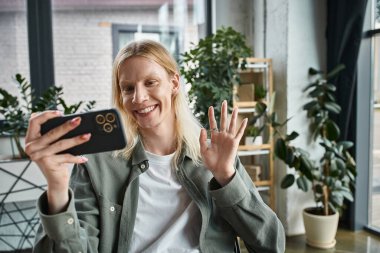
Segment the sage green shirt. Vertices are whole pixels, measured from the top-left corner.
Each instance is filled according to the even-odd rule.
[[[139,175],[149,169],[149,163],[140,142],[136,148],[130,160],[112,156],[111,152],[85,156],[90,160],[85,164],[75,166],[72,172],[69,193],[70,198],[67,210],[61,213],[53,215],[47,215],[47,203],[46,192],[41,196],[37,204],[41,220],[41,225],[37,233],[34,252],[42,253],[55,252],[59,253],[64,252],[76,253],[93,252],[109,253],[116,252],[128,252],[130,247],[137,207],[139,184]],[[185,151],[176,172],[179,181],[186,189],[199,208],[202,218],[201,230],[199,239],[201,252],[213,252],[217,253],[234,252],[235,239],[238,235],[244,242],[250,252],[285,252],[285,236],[283,227],[276,215],[263,201],[238,158],[235,165],[236,172],[232,180],[225,187],[220,187],[209,171],[203,166],[197,167]],[[157,213],[157,219],[166,214]]]

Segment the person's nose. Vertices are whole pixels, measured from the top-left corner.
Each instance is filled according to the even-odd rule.
[[[132,103],[138,104],[148,100],[149,97],[148,94],[146,87],[142,85],[136,85],[135,90],[133,96]]]

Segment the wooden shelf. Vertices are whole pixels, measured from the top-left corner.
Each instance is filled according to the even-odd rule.
[[[272,182],[268,180],[261,180],[257,181],[253,181],[256,186],[271,186]]]
[[[244,151],[261,150],[271,150],[271,144],[263,144],[259,145],[241,145],[238,147],[238,151]]]
[[[255,101],[238,101],[240,102],[236,102],[235,101],[234,106],[236,106],[240,108],[248,108],[255,107],[255,106],[257,102]]]
[[[234,101],[234,106],[236,106],[240,108],[251,108],[256,106],[257,102],[258,101],[236,101],[235,103]],[[261,101],[262,103],[267,104],[268,104],[267,101]]]
[[[238,71],[242,74],[256,72],[262,72],[265,70],[263,69],[267,69],[268,65],[267,64],[263,62],[264,63],[255,63],[253,64],[248,62],[247,65],[247,69],[242,69]]]
[[[273,152],[273,140],[271,137],[273,133],[273,129],[269,127],[267,132],[265,133],[268,138],[269,135],[269,142],[261,145],[240,145],[238,148],[238,155],[245,166],[250,164],[254,166],[260,166],[261,170],[262,180],[254,180],[258,178],[254,174],[250,175],[258,191],[267,191],[269,204],[273,210],[275,205],[274,190],[274,178],[273,180],[274,172],[274,163],[272,158]],[[247,64],[245,70],[239,69],[241,84],[254,84],[262,85],[267,91],[266,99],[263,101],[266,105],[270,104],[271,95],[273,94],[273,83],[272,60],[263,58],[246,58]],[[239,88],[236,89],[236,98],[241,98],[241,101],[234,101],[234,106],[238,107],[238,113],[243,115],[239,118],[253,118],[256,112],[255,108],[258,101],[254,101],[254,96],[248,96],[251,94],[244,93],[250,90],[246,87],[240,90],[241,94],[239,94]]]
[[[240,156],[244,156],[261,155],[265,155],[270,154],[271,150],[271,144],[263,144],[261,145],[240,145],[238,148],[238,155]]]

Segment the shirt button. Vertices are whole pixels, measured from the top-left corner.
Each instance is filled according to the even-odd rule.
[[[110,209],[111,212],[114,212],[115,211],[115,207],[113,206],[111,206]]]
[[[69,218],[67,221],[68,224],[71,225],[74,223],[74,219],[73,218]]]
[[[145,169],[145,164],[141,164],[140,167],[141,169]]]

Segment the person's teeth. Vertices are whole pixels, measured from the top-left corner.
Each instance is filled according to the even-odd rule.
[[[138,113],[147,113],[153,110],[154,108],[154,106],[150,106],[150,107],[145,108],[141,110],[138,110]]]

